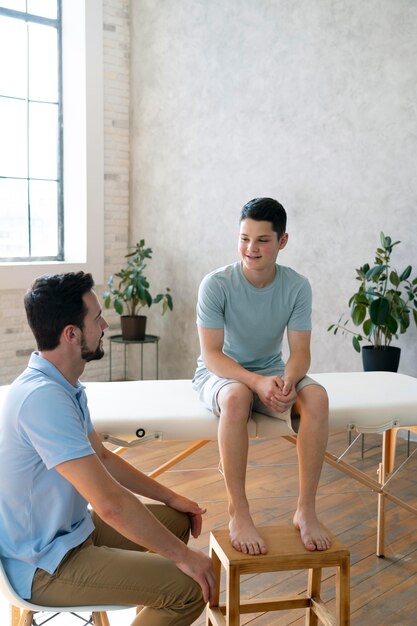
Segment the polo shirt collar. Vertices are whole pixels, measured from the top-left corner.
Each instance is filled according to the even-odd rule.
[[[59,384],[61,384],[69,393],[75,397],[78,397],[85,388],[78,380],[75,387],[71,384],[53,364],[42,356],[38,351],[34,351],[29,359],[28,368],[39,371]]]

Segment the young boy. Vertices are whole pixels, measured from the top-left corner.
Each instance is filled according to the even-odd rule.
[[[245,491],[245,483],[248,447],[247,421],[252,409],[287,421],[291,427],[291,417],[297,417],[297,450],[299,465],[299,496],[293,522],[300,531],[302,541],[308,550],[325,550],[330,547],[330,539],[318,520],[315,509],[315,499],[328,437],[328,403],[326,391],[306,374],[310,365],[311,314],[311,289],[307,279],[291,269],[276,263],[278,252],[287,246],[286,212],[280,203],[270,198],[255,198],[243,207],[240,218],[239,261],[208,274],[200,285],[197,309],[197,321],[201,351],[193,383],[205,405],[219,417],[219,448],[229,502],[230,540],[235,549],[248,554],[264,554],[268,549],[252,521]],[[286,330],[290,355],[285,364],[282,357],[282,341]]]

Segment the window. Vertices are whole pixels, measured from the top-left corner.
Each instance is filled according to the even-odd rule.
[[[0,106],[11,107],[11,102],[27,109],[34,104],[34,114],[24,116],[25,132],[20,123],[12,130],[13,117],[0,112],[0,155],[5,145],[6,158],[0,157],[0,184],[9,185],[7,196],[12,201],[5,202],[5,192],[0,191],[0,290],[27,288],[34,278],[42,274],[80,270],[91,271],[97,285],[103,282],[104,233],[103,62],[103,23],[102,0],[0,0],[0,20],[14,21],[20,31],[35,32],[54,32],[56,52],[40,52],[38,79],[42,89],[50,91],[48,97],[30,94],[35,81],[34,60],[30,54],[25,98],[17,92],[4,94],[2,84],[7,78],[0,78]],[[32,39],[30,33],[25,40],[25,55],[15,56],[10,63],[15,38],[8,36],[4,40],[4,28],[0,33],[0,77],[10,76],[12,66],[27,63],[27,51]],[[21,146],[27,144],[23,162],[26,172],[11,170],[18,140]],[[1,239],[3,232],[10,233],[15,219],[19,219],[18,238],[14,227],[14,245],[10,234]],[[55,109],[54,123],[45,124],[43,113]],[[37,158],[40,143],[50,157]],[[17,212],[17,206],[22,207],[26,191],[25,211]],[[3,172],[4,160],[9,170]],[[61,42],[58,38],[61,24]],[[52,199],[55,209],[52,216]],[[57,96],[50,96],[53,89]],[[61,59],[58,54],[61,43]]]
[[[63,260],[62,164],[62,135],[60,122],[62,118],[61,87],[61,0],[0,0],[0,57],[3,61],[0,65],[0,135],[2,139],[0,146],[0,260]]]

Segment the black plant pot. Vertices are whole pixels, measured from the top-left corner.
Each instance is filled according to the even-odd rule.
[[[362,349],[362,359],[364,371],[382,371],[397,372],[400,359],[401,349],[393,346],[375,348],[372,346],[364,346]]]
[[[122,336],[124,340],[136,341],[143,340],[145,336],[147,317],[145,316],[121,316],[121,326]]]

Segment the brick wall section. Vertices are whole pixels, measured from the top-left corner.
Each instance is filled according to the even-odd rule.
[[[129,0],[103,0],[104,90],[104,189],[105,219],[104,223],[105,259],[104,275],[106,278],[121,267],[128,244],[129,206],[129,139],[130,73]],[[26,366],[30,352],[35,348],[35,343],[31,332],[27,324],[23,306],[23,290],[0,291],[0,384],[10,383]],[[108,354],[100,361],[87,365],[83,380],[108,380],[109,372]],[[120,326],[119,316],[109,310],[104,312],[110,327],[108,334],[118,334]],[[122,366],[122,355],[120,351],[115,351],[113,362],[113,377],[121,376]],[[97,293],[100,299],[104,290],[103,286],[97,286]],[[108,353],[108,341],[105,341],[105,348]]]
[[[103,0],[104,87],[104,200],[105,204],[104,237],[105,244],[104,259],[104,274],[106,281],[108,277],[122,266],[129,242],[129,178],[130,156],[129,132],[130,82],[130,41],[129,0]],[[107,355],[100,361],[88,364],[82,380],[109,380],[109,342],[105,340],[104,345]],[[112,309],[104,310],[104,315],[110,327],[107,331],[107,335],[120,333],[120,318]],[[112,368],[113,378],[120,378],[122,374],[122,351],[114,350],[112,356]],[[100,299],[107,285],[97,287],[97,293]]]

